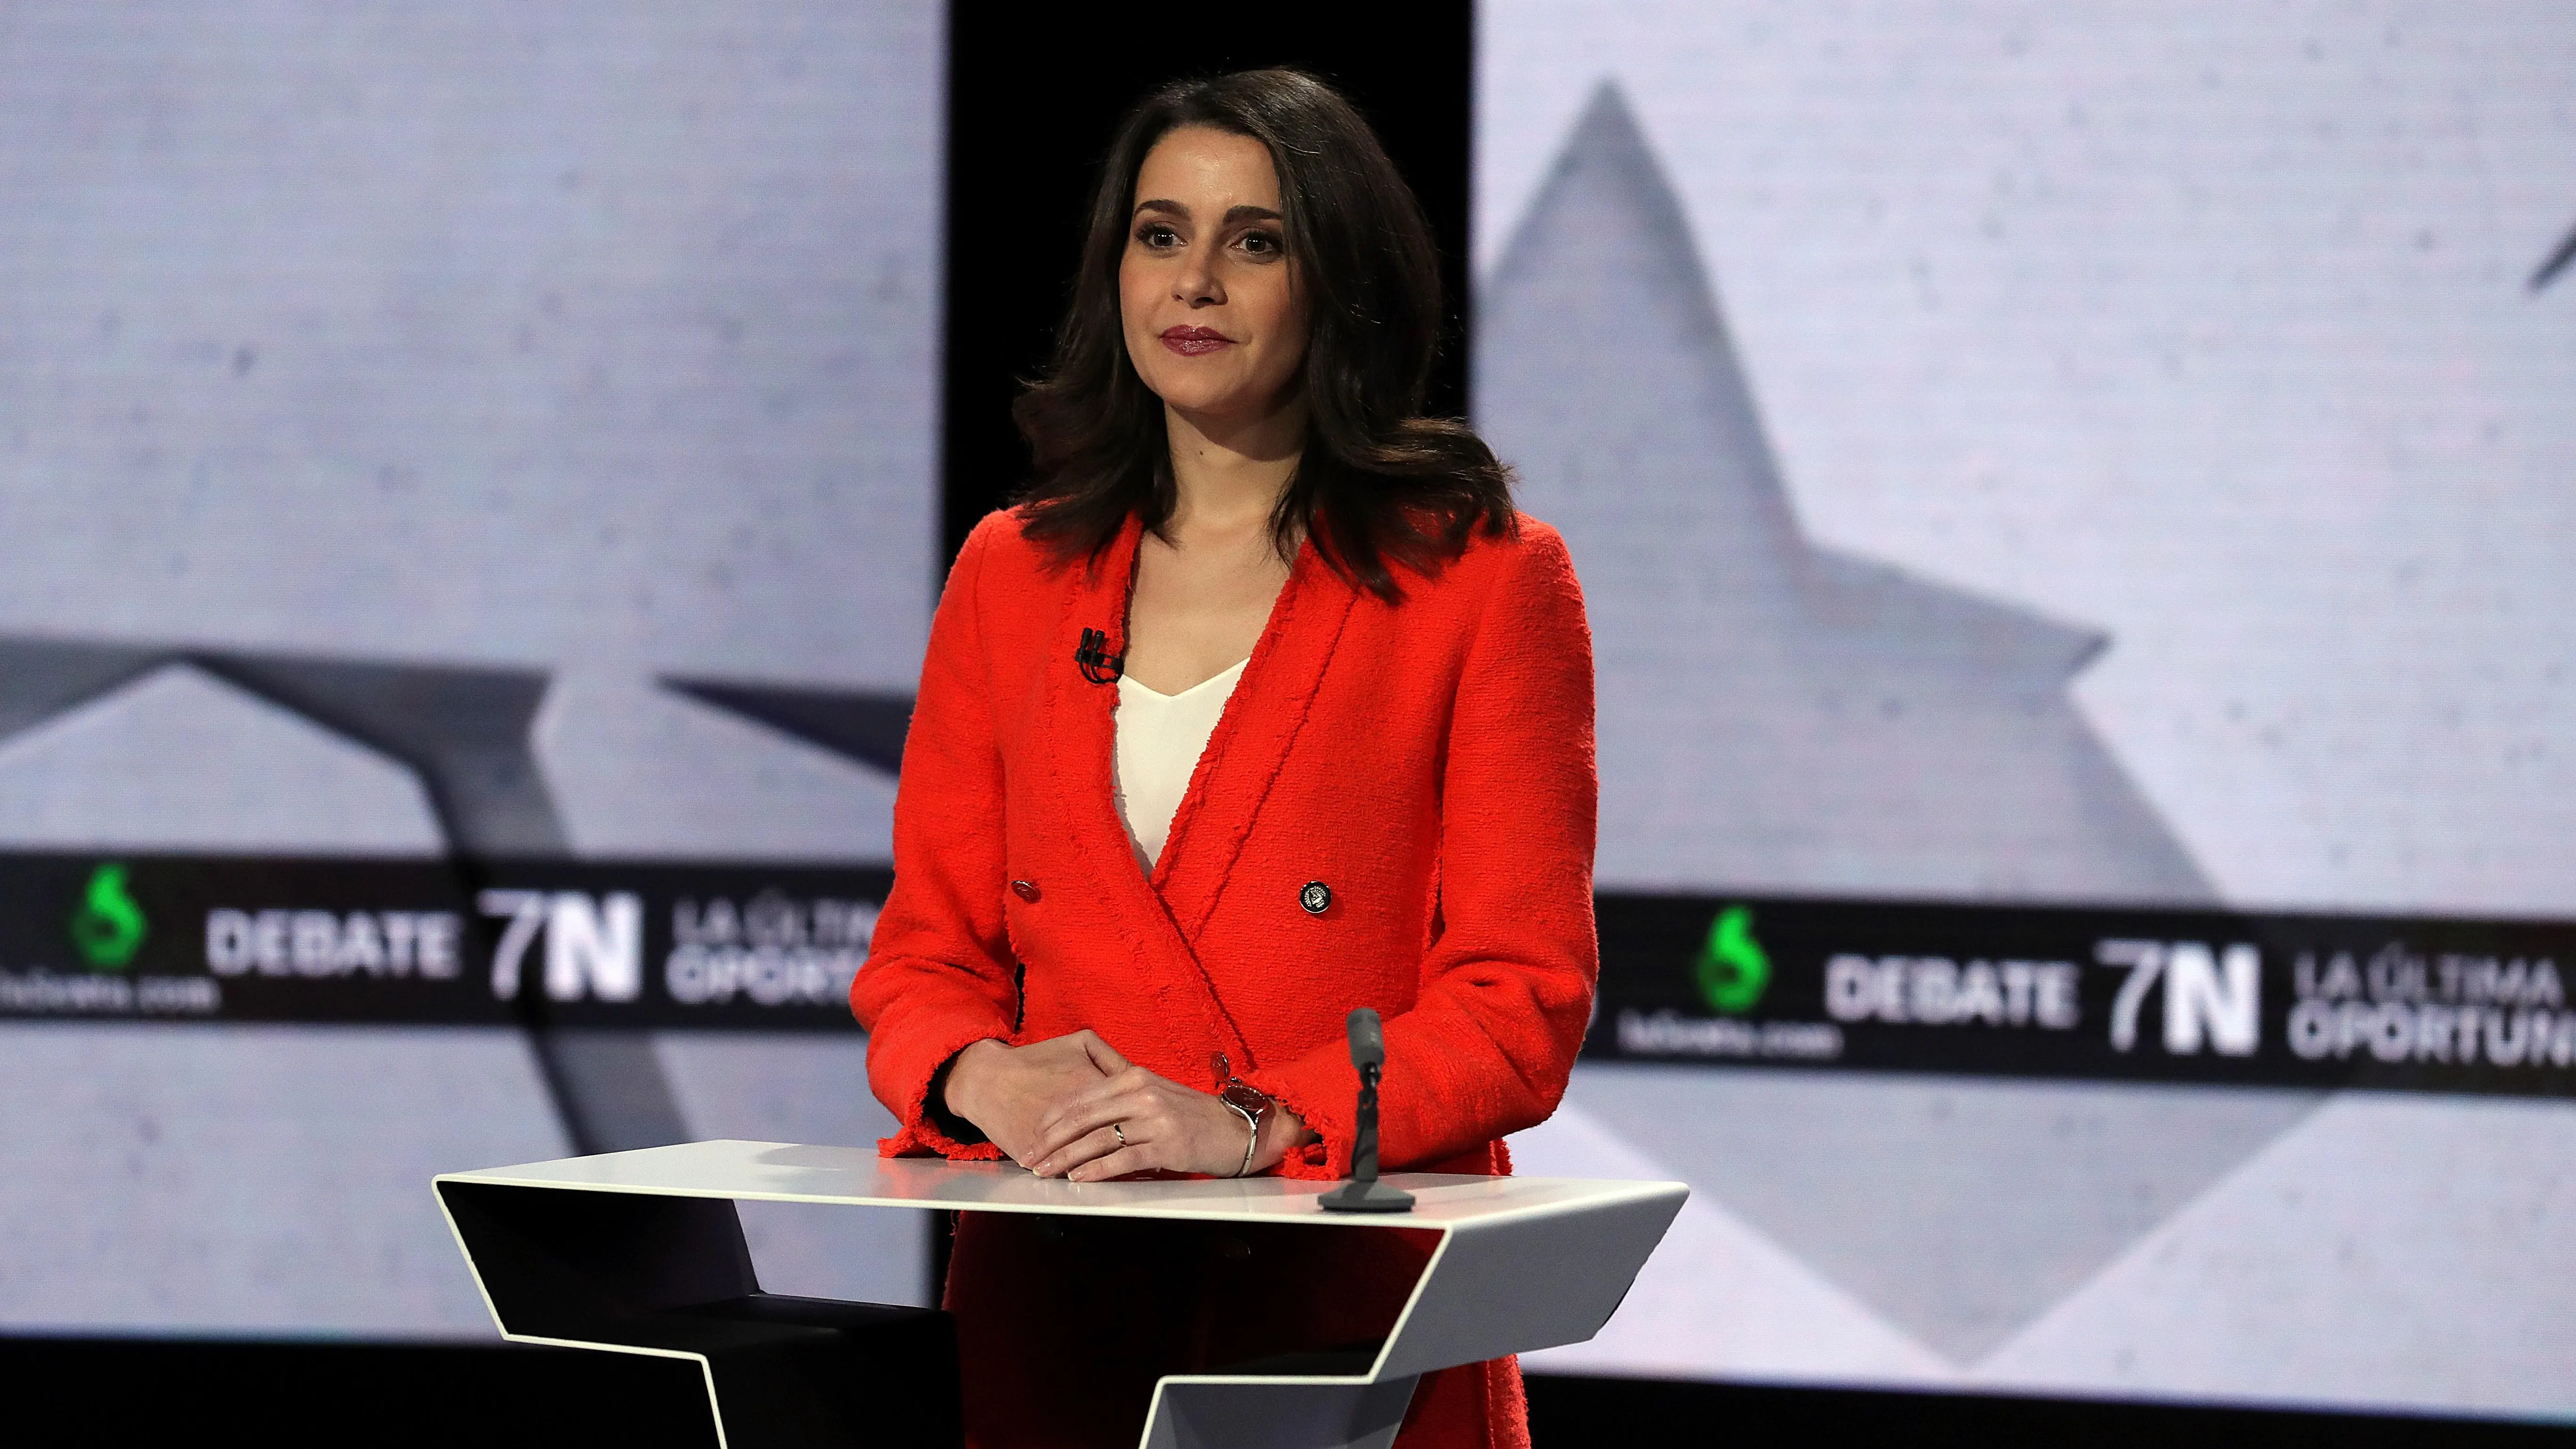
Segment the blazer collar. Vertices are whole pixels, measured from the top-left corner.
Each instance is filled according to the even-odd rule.
[[[1054,762],[1059,810],[1078,858],[1093,862],[1094,880],[1132,954],[1149,979],[1173,982],[1238,1075],[1257,1066],[1195,948],[1307,715],[1359,593],[1322,559],[1311,539],[1302,544],[1262,632],[1186,789],[1151,880],[1140,869],[1113,797],[1116,688],[1088,683],[1073,658],[1087,629],[1107,634],[1110,652],[1124,656],[1142,526],[1133,515],[1101,556],[1077,570],[1046,672],[1048,718],[1043,736]]]
[[[1335,652],[1358,593],[1320,556],[1311,540],[1301,545],[1265,626],[1180,803],[1153,879],[1182,933],[1195,943],[1228,883],[1261,808],[1284,767]]]

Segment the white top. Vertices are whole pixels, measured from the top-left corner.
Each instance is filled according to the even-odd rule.
[[[1113,780],[1117,809],[1144,870],[1151,875],[1197,764],[1249,659],[1175,695],[1163,695],[1122,674],[1118,683]]]

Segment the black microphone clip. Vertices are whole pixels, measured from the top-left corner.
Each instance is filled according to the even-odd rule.
[[[1114,684],[1123,672],[1123,655],[1108,654],[1109,639],[1105,631],[1084,628],[1074,658],[1085,680],[1096,685]]]
[[[1343,1186],[1320,1197],[1323,1210],[1342,1212],[1404,1212],[1414,1208],[1414,1196],[1378,1181],[1378,1092],[1386,1056],[1382,1026],[1376,1010],[1364,1007],[1351,1011],[1346,1024],[1353,1063],[1359,1077],[1351,1177]]]

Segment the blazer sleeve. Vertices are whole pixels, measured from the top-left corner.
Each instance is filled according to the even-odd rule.
[[[1591,639],[1570,557],[1554,530],[1526,524],[1476,624],[1457,688],[1442,784],[1436,915],[1415,1005],[1385,1022],[1389,1067],[1380,1095],[1380,1159],[1389,1168],[1440,1162],[1542,1121],[1557,1108],[1588,1025],[1600,962],[1592,894],[1598,794]],[[1335,1043],[1249,1079],[1293,1109],[1323,1139],[1290,1154],[1279,1170],[1290,1176],[1339,1177],[1349,1170],[1357,1082],[1343,1043]]]
[[[879,1143],[886,1156],[929,1154],[991,1160],[1001,1154],[990,1142],[963,1142],[942,1129],[927,1100],[932,1079],[952,1055],[978,1040],[1013,1036],[1017,984],[1001,906],[1005,865],[1003,769],[991,700],[992,682],[977,596],[993,529],[1012,525],[998,513],[976,529],[953,567],[936,610],[902,762],[894,811],[895,881],[874,930],[868,958],[851,985],[851,1008],[868,1035],[869,1086],[900,1123],[898,1134]]]

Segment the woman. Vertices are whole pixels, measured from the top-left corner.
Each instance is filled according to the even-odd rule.
[[[1145,100],[1112,146],[1051,373],[1017,404],[1037,478],[1018,506],[984,519],[961,552],[936,613],[896,805],[896,879],[852,1000],[870,1034],[870,1085],[902,1124],[884,1151],[998,1159],[1083,1182],[1147,1171],[1333,1179],[1348,1170],[1356,1082],[1343,1039],[1346,1013],[1367,1004],[1387,1019],[1380,1154],[1390,1169],[1507,1173],[1503,1138],[1555,1109],[1586,1025],[1598,961],[1590,898],[1596,798],[1589,640],[1573,572],[1557,534],[1511,509],[1506,471],[1465,424],[1419,417],[1441,316],[1434,251],[1416,202],[1355,110],[1315,79],[1273,69],[1173,85]],[[960,1324],[970,1440],[979,1445],[1135,1444],[1155,1375],[1382,1335],[1423,1259],[1403,1234],[1238,1236],[971,1213],[959,1222],[946,1297]],[[1399,1444],[1526,1444],[1518,1369],[1501,1360],[1426,1376]]]

